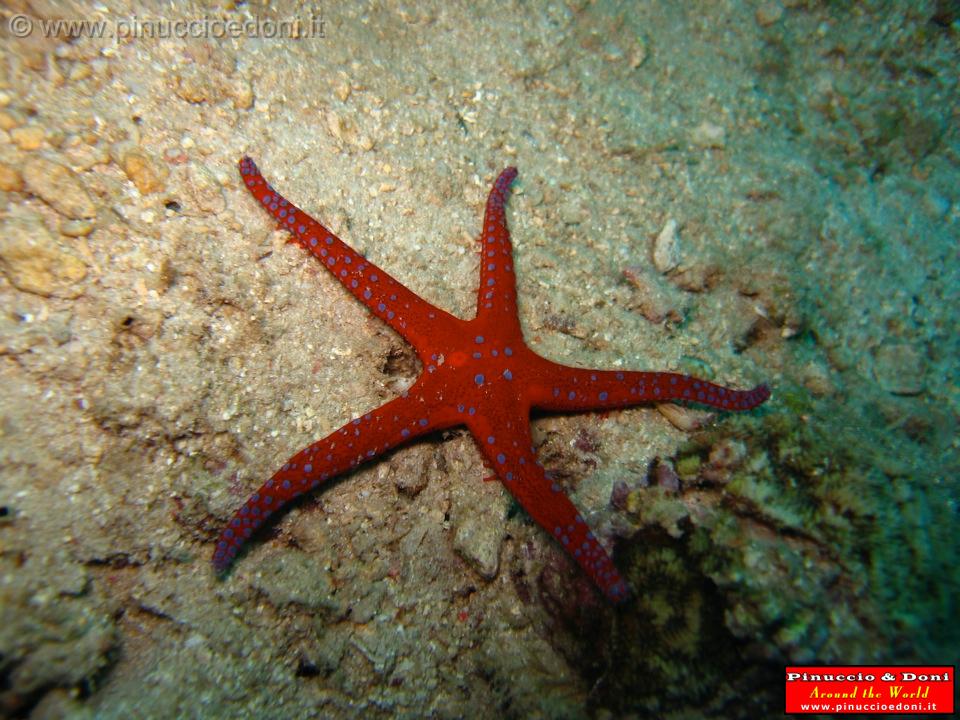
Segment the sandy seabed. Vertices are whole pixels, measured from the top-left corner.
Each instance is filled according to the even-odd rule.
[[[25,718],[582,717],[780,717],[784,664],[949,662],[956,658],[958,414],[958,14],[956,2],[571,2],[559,3],[328,3],[309,12],[291,3],[198,4],[171,11],[168,3],[6,2],[0,29],[0,716]],[[526,517],[488,474],[469,434],[458,430],[398,450],[314,493],[257,536],[226,579],[216,578],[209,560],[218,530],[252,491],[295,451],[403,391],[420,372],[413,352],[282,234],[241,185],[235,163],[250,154],[278,189],[411,289],[462,318],[473,314],[478,273],[477,237],[487,188],[505,165],[521,171],[509,208],[522,320],[529,345],[548,358],[585,367],[682,371],[741,388],[767,380],[774,397],[747,418],[649,406],[608,413],[536,417],[536,449],[605,543],[636,591],[632,602],[611,609],[553,540]]]

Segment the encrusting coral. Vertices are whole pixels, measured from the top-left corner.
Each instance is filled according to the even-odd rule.
[[[733,417],[693,436],[673,461],[681,482],[678,491],[655,484],[631,490],[622,504],[637,530],[620,547],[616,558],[638,599],[618,616],[607,646],[611,662],[597,698],[601,706],[637,711],[719,710],[729,698],[751,696],[763,707],[775,709],[781,689],[775,669],[786,663],[865,663],[945,659],[958,640],[950,622],[959,581],[949,573],[949,550],[960,545],[960,531],[953,521],[948,487],[921,464],[909,464],[910,448],[891,445],[887,458],[866,454],[867,436],[878,429],[851,408],[833,408],[828,414],[802,389],[783,390],[786,410],[755,417]],[[730,668],[762,686],[747,688],[732,678]],[[825,420],[817,425],[807,422],[810,416]]]

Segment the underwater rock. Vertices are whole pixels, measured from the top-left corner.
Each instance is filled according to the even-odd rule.
[[[0,671],[5,679],[0,692],[0,715],[15,714],[41,699],[43,695],[58,688],[70,689],[85,683],[91,689],[102,672],[113,663],[118,636],[111,611],[87,569],[61,555],[49,556],[21,553],[18,560],[12,555],[0,557]]]
[[[705,426],[714,417],[714,413],[706,411],[671,403],[658,403],[655,408],[675,427],[683,432],[692,432]]]
[[[705,121],[694,127],[690,134],[690,140],[694,146],[706,149],[724,149],[726,140],[725,128],[709,121]]]
[[[675,297],[676,293],[667,282],[657,276],[650,270],[643,267],[631,266],[623,269],[623,276],[636,291],[634,305],[645,318],[651,322],[657,324],[668,321],[678,325],[683,319],[683,311],[677,307],[680,298]]]
[[[678,492],[680,489],[680,479],[671,461],[658,459],[653,471],[653,484],[670,492]]]
[[[197,104],[218,101],[223,94],[214,74],[199,67],[195,64],[190,64],[181,69],[176,78],[176,84],[175,91],[178,96],[191,103]]]
[[[473,567],[475,571],[488,580],[495,578],[499,569],[499,552],[505,536],[505,526],[503,522],[503,503],[493,503],[483,507],[475,508],[476,512],[466,512],[460,513],[454,533],[454,547],[457,553]]]
[[[254,103],[254,95],[252,87],[248,80],[236,77],[231,79],[227,86],[227,91],[233,102],[233,106],[239,110],[245,110],[251,108]]]
[[[28,151],[33,151],[42,147],[46,134],[45,130],[42,126],[36,125],[26,125],[28,126],[16,127],[10,131],[10,137],[13,141],[21,150]]]
[[[389,478],[400,493],[409,497],[416,497],[426,488],[429,481],[430,461],[430,454],[423,452],[416,452],[412,453],[402,453],[392,457],[389,463],[385,464],[379,472],[380,479]]]
[[[812,361],[802,368],[802,381],[804,386],[812,393],[816,396],[828,396],[836,393],[836,388],[831,378],[829,370],[825,365],[819,362]]]
[[[723,438],[710,449],[707,463],[701,470],[703,477],[714,482],[726,482],[734,470],[744,462],[747,456],[747,448],[742,441],[732,438]]]
[[[58,228],[61,234],[68,237],[84,237],[88,235],[95,229],[96,225],[95,221],[91,219],[82,219],[78,220],[66,220],[61,223]]]
[[[904,342],[883,343],[874,353],[874,375],[881,388],[892,394],[901,395],[917,395],[925,390],[924,378],[926,370],[924,358],[916,348]]]
[[[774,24],[780,20],[784,13],[784,7],[776,0],[769,0],[760,4],[755,11],[755,18],[758,24],[763,27],[768,27]]]
[[[73,219],[89,219],[95,217],[96,209],[83,184],[77,175],[65,166],[44,158],[36,158],[27,162],[23,169],[23,178],[27,189],[41,199],[59,213]]]
[[[631,492],[631,488],[623,479],[615,481],[611,492],[609,501],[612,508],[623,511],[627,509],[627,504],[629,496]]]
[[[0,191],[13,192],[17,192],[21,190],[23,186],[22,179],[17,169],[11,165],[4,163],[0,163]]]
[[[270,552],[260,561],[257,571],[251,575],[251,585],[265,595],[274,606],[278,607],[293,604],[302,606],[312,611],[338,614],[342,613],[341,602],[336,595],[336,590],[330,576],[330,572],[317,563],[314,557],[299,551]]]
[[[226,203],[222,189],[213,173],[204,163],[192,162],[187,167],[187,176],[186,191],[191,200],[189,205],[184,208],[185,215],[215,215],[223,211],[226,207]]]
[[[54,295],[71,298],[81,295],[82,288],[76,285],[87,276],[87,265],[77,254],[51,235],[37,216],[30,215],[10,218],[0,226],[0,268],[14,286],[21,291],[43,296]]]
[[[141,195],[147,195],[164,190],[167,173],[166,168],[158,164],[146,153],[138,148],[133,148],[124,152],[121,159],[121,165],[126,175],[134,184]]]
[[[654,266],[659,273],[665,274],[676,268],[680,261],[680,254],[678,224],[675,219],[669,218],[659,233],[653,245],[652,258]]]

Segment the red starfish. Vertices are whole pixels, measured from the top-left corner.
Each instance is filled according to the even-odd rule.
[[[672,373],[604,371],[567,367],[540,357],[524,343],[518,316],[511,244],[504,211],[510,185],[518,173],[512,166],[502,172],[489,193],[481,237],[480,285],[476,318],[465,322],[430,304],[351,249],[325,227],[287,201],[266,182],[251,159],[243,157],[238,168],[249,191],[293,237],[294,241],[315,255],[355,297],[414,346],[425,370],[407,392],[296,453],[246,502],[219,536],[213,559],[217,571],[224,570],[256,528],[285,504],[329,479],[420,435],[465,424],[496,474],[532,518],[561,543],[612,602],[624,600],[628,589],[605,551],[574,506],[536,459],[528,424],[531,407],[557,411],[609,409],[653,401],[684,400],[728,410],[748,410],[762,404],[771,394],[765,384],[748,391],[731,390],[697,378]]]

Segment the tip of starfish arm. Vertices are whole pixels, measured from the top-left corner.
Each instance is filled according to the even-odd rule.
[[[232,564],[238,550],[238,546],[222,538],[218,542],[212,558],[212,563],[216,574],[221,575],[225,574]]]
[[[605,593],[610,601],[615,604],[620,604],[626,601],[631,595],[631,591],[629,585],[622,579],[618,579],[615,583],[606,589]]]
[[[771,395],[771,389],[767,383],[761,383],[754,388],[751,393],[755,400],[755,406],[764,403]]]
[[[498,183],[504,186],[508,185],[518,176],[518,169],[513,166],[508,166],[499,174]]]

